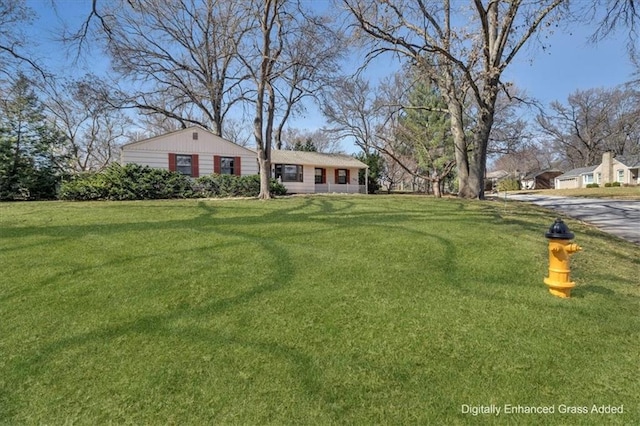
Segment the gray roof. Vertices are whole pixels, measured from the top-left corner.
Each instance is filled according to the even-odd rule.
[[[292,164],[318,166],[333,167],[356,168],[363,169],[369,167],[355,158],[344,154],[332,154],[315,152],[282,150],[273,150],[271,153],[271,164]]]
[[[487,172],[485,176],[489,179],[500,179],[505,177],[509,175],[510,173],[504,170],[497,170],[495,171]]]
[[[562,174],[562,171],[557,169],[543,169],[545,170],[540,170],[527,173],[523,178],[524,179],[533,179],[537,177],[546,173],[560,175]]]
[[[567,172],[557,177],[559,179],[575,177],[577,177],[583,174],[587,174],[594,171],[598,166],[599,165],[595,165],[593,166],[583,167],[574,169]]]

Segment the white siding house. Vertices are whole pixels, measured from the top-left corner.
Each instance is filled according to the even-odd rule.
[[[630,185],[640,185],[640,158],[622,157],[613,158],[612,171],[612,181]]]
[[[156,168],[178,171],[193,177],[197,177],[214,173],[225,173],[239,175],[252,175],[258,173],[257,157],[255,152],[224,139],[199,126],[195,126],[124,145],[121,149],[121,164],[135,163]]]
[[[636,185],[640,184],[640,159],[628,157],[616,157],[615,159],[609,151],[603,154],[601,163],[596,165],[574,169],[555,178],[555,185],[556,189],[566,189],[581,188],[585,187],[589,184],[597,184],[600,186],[615,182],[625,185]]]
[[[367,170],[367,165],[352,157],[346,155],[299,151],[275,150],[272,153],[272,176],[281,181],[290,193],[325,193],[329,192],[344,193],[367,193],[366,185],[359,185],[359,170]]]
[[[132,163],[180,172],[195,178],[201,176],[213,174],[255,175],[259,173],[257,156],[256,152],[220,137],[199,126],[195,126],[124,145],[121,149],[121,165]],[[367,165],[350,156],[309,152],[272,150],[272,176],[281,181],[290,193],[315,193],[319,192],[366,193],[366,186],[358,184],[358,170],[367,170]]]

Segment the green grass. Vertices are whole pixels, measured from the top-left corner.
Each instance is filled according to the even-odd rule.
[[[621,199],[640,200],[640,186],[628,186],[626,187],[610,187],[588,188],[566,189],[534,190],[524,190],[518,192],[529,193],[537,193],[547,195],[552,195],[576,197],[601,198],[610,198]]]
[[[0,205],[0,424],[496,424],[637,424],[640,420],[640,248],[573,221],[566,220],[584,250],[573,257],[574,297],[566,301],[549,295],[543,283],[547,265],[547,243],[543,236],[556,214],[520,204],[397,196],[319,196],[286,198],[265,202],[251,200],[66,203],[13,203]],[[554,406],[555,415],[473,415],[462,413],[463,404]],[[623,415],[559,414],[560,405],[588,407],[595,405],[625,406]]]

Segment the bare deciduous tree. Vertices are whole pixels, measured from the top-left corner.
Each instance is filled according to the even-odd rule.
[[[340,139],[335,137],[335,136],[329,129],[319,129],[311,131],[294,128],[285,128],[282,133],[282,149],[292,150],[298,143],[303,145],[310,141],[318,152],[329,153],[337,153],[341,152]]]
[[[152,115],[159,114],[179,122],[184,127],[190,124],[197,124],[209,129],[217,135],[222,135],[224,119],[233,106],[244,99],[243,86],[247,76],[239,57],[245,35],[251,31],[253,22],[242,2],[232,2],[221,0],[182,0],[170,1],[137,0],[117,5],[99,15],[104,29],[103,36],[115,69],[128,85],[120,90],[114,102],[122,107],[135,108],[144,113]]]
[[[252,57],[245,56],[243,58],[255,86],[255,117],[253,123],[253,127],[260,172],[260,188],[259,199],[270,199],[269,183],[271,176],[271,153],[277,100],[276,96],[275,85],[280,73],[281,58],[287,30],[286,0],[253,0],[247,5],[257,13],[258,34],[254,39],[256,55]]]
[[[384,119],[377,105],[377,99],[375,91],[368,82],[361,78],[340,77],[333,80],[329,86],[329,89],[324,91],[322,95],[322,106],[323,112],[331,127],[329,131],[333,133],[337,139],[350,139],[367,153],[375,144],[376,130]]]
[[[296,20],[296,35],[288,40],[286,48],[283,52],[283,61],[287,64],[280,78],[276,84],[276,91],[280,94],[279,110],[281,111],[274,136],[276,149],[282,149],[282,134],[288,120],[298,112],[304,112],[302,100],[309,97],[317,97],[322,89],[329,81],[330,76],[337,71],[337,62],[344,50],[341,33],[332,26],[333,22],[328,15],[317,15],[309,11],[298,8],[298,16]]]
[[[597,163],[604,151],[611,151],[616,155],[635,154],[640,152],[640,125],[637,120],[640,110],[639,95],[635,91],[618,89],[591,89],[584,91],[577,91],[569,96],[566,105],[556,101],[551,103],[549,113],[537,115],[537,123],[541,130],[552,142],[556,150],[563,153],[570,167],[590,166]]]
[[[12,80],[18,74],[15,69],[21,64],[25,63],[43,77],[48,76],[43,67],[24,50],[27,43],[27,39],[21,30],[25,25],[30,23],[34,18],[34,11],[26,5],[23,1],[17,0],[3,0],[0,4],[0,73]]]
[[[361,32],[372,41],[368,60],[388,51],[406,59],[418,67],[439,89],[446,101],[451,120],[451,129],[454,140],[460,197],[484,198],[484,181],[489,139],[494,120],[496,99],[501,86],[502,73],[532,36],[545,22],[549,23],[565,0],[550,0],[532,3],[518,0],[508,1],[495,0],[489,1],[474,0],[466,4],[444,0],[440,2],[429,2],[422,0],[342,0]]]
[[[99,84],[99,80],[94,76],[87,76],[83,79],[59,84],[50,79],[44,87],[47,98],[44,103],[45,107],[45,113],[49,121],[59,129],[68,138],[71,167],[75,171],[99,171],[103,169],[116,158],[119,146],[128,140],[128,130],[132,121],[123,113],[110,107],[102,101],[94,97],[95,93],[94,88]]]

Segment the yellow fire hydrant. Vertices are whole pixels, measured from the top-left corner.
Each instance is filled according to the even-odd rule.
[[[549,292],[557,297],[566,298],[570,297],[571,288],[575,287],[575,282],[570,281],[570,274],[569,259],[572,254],[582,250],[580,246],[570,241],[574,238],[574,234],[570,232],[568,227],[559,217],[544,235],[549,241],[549,276],[544,279],[544,283],[549,287]]]

